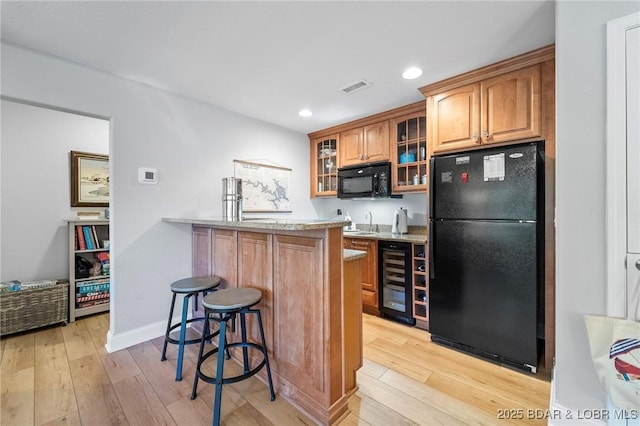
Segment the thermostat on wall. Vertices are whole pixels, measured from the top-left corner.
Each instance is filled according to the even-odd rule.
[[[153,168],[143,167],[138,168],[138,179],[139,183],[152,184],[156,184],[158,180],[158,173],[157,169]]]

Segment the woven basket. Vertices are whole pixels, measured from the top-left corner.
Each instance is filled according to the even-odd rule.
[[[6,335],[58,323],[66,323],[68,316],[68,289],[69,285],[67,281],[59,281],[55,285],[32,289],[0,293],[0,335]]]

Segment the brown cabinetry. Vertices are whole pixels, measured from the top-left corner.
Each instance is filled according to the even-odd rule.
[[[437,153],[497,143],[541,137],[541,72],[539,63],[530,66],[501,74],[474,83],[451,88],[427,96],[431,152]]]
[[[374,315],[379,315],[378,300],[378,282],[377,273],[378,269],[377,248],[377,241],[375,240],[348,238],[344,238],[344,248],[366,251],[368,256],[361,260],[362,299],[363,312]]]
[[[389,125],[388,121],[384,121],[377,123],[352,129],[340,133],[340,138],[339,163],[341,167],[351,165],[389,160]]]
[[[311,197],[332,196],[336,196],[337,192],[338,143],[338,134],[334,134],[312,140],[310,149],[311,155],[310,167],[311,173],[311,186],[310,191]]]
[[[390,146],[392,165],[392,193],[415,192],[426,192],[428,163],[427,158],[426,115],[423,110],[391,120],[391,137]]]
[[[348,411],[346,395],[355,391],[355,371],[362,365],[362,352],[352,348],[361,348],[361,318],[352,314],[360,309],[360,283],[342,279],[342,231],[338,228],[291,231],[269,231],[261,228],[240,230],[193,225],[193,275],[218,275],[221,279],[221,287],[257,287],[262,293],[262,300],[257,306],[261,311],[264,331],[277,394],[305,411],[317,424],[333,424]],[[258,340],[256,323],[247,318],[249,339]],[[232,356],[241,362],[241,352]],[[347,353],[343,348],[351,348]]]
[[[429,304],[428,269],[427,248],[426,244],[414,243],[412,249],[413,287],[412,286],[413,298],[413,315],[416,321],[416,326],[423,328],[428,330],[429,310]]]

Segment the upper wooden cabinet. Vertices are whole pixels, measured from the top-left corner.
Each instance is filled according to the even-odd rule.
[[[540,65],[535,65],[501,75],[473,84],[458,87],[432,96],[428,103],[430,122],[433,127],[432,132],[433,152],[438,152],[481,145],[539,137],[541,133],[540,112]]]
[[[543,64],[553,61],[554,55],[553,46],[549,46],[440,82],[419,89],[427,99],[427,122],[429,146],[429,154],[466,149],[492,144],[505,143],[543,137],[547,133],[544,128],[545,119],[543,112],[543,82],[551,77],[543,76]]]
[[[336,196],[337,192],[338,143],[338,135],[334,134],[312,140],[310,152],[311,154],[310,162],[311,180],[310,178],[311,186],[310,191],[311,197],[330,196]]]
[[[364,163],[383,161],[389,161],[389,124],[387,120],[369,125],[348,130],[340,133],[339,163],[340,167]]]
[[[424,108],[407,115],[390,120],[392,130],[390,144],[392,167],[392,193],[418,192],[425,192],[427,187],[427,174],[428,164],[426,126],[426,116]]]

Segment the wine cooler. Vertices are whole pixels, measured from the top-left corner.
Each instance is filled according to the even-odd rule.
[[[379,281],[379,304],[381,316],[407,324],[414,325],[415,321],[412,314],[411,257],[411,244],[402,242],[380,241],[378,245]]]

